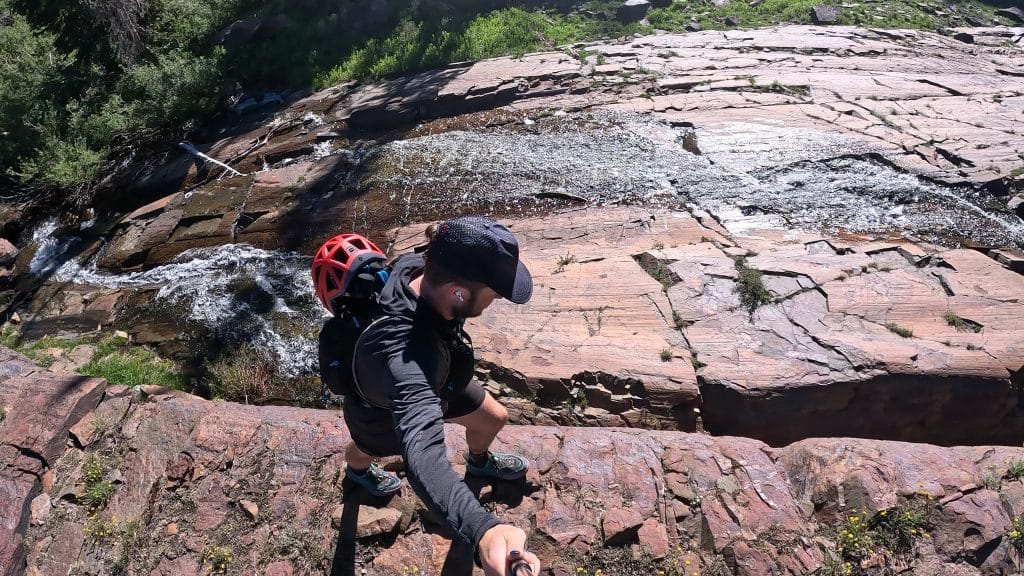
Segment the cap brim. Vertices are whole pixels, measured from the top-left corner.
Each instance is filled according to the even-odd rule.
[[[523,263],[519,260],[517,268],[514,284],[510,293],[506,294],[501,294],[502,297],[516,304],[524,304],[530,300],[533,290],[533,284],[532,277],[529,271]]]

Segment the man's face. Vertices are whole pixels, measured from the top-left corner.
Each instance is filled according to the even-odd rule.
[[[495,291],[487,287],[483,287],[479,289],[470,291],[463,290],[469,294],[464,302],[458,302],[453,311],[455,316],[461,318],[472,318],[480,316],[486,308],[490,306],[496,298],[500,298]]]

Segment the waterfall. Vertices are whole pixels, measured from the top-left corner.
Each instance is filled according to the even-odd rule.
[[[315,299],[310,274],[311,257],[295,253],[263,250],[246,244],[230,244],[214,247],[193,249],[182,253],[171,262],[145,271],[122,274],[110,274],[97,271],[94,265],[83,267],[74,262],[65,263],[55,274],[55,280],[106,288],[120,289],[133,287],[157,289],[154,301],[182,311],[185,317],[221,334],[230,336],[232,331],[244,332],[245,340],[276,355],[283,375],[292,376],[312,373],[316,367],[317,356],[316,335],[326,314]]]

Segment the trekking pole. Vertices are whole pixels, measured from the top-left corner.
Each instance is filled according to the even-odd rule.
[[[520,568],[525,570],[525,576],[533,576],[533,571],[531,566],[524,560],[520,559],[515,561],[514,561],[510,569],[512,576],[520,576],[519,572]]]

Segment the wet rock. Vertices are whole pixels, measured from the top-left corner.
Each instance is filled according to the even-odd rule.
[[[996,14],[1002,16],[1009,18],[1018,22],[1024,23],[1024,10],[1016,6],[1010,6],[1012,7],[1001,8],[996,10]]]
[[[651,8],[651,4],[649,0],[626,0],[616,9],[616,15],[619,21],[626,23],[635,22],[643,19]]]
[[[1024,218],[1024,195],[1018,195],[1011,198],[1007,203],[1007,208],[1016,212],[1019,217]]]
[[[812,21],[816,24],[821,25],[834,23],[840,14],[839,8],[833,5],[827,4],[812,6],[811,13]]]
[[[650,0],[652,8],[663,8],[670,7],[673,3],[674,0]]]
[[[955,34],[954,33],[953,38],[958,41],[969,44],[974,44],[974,35],[964,32],[959,32]]]

